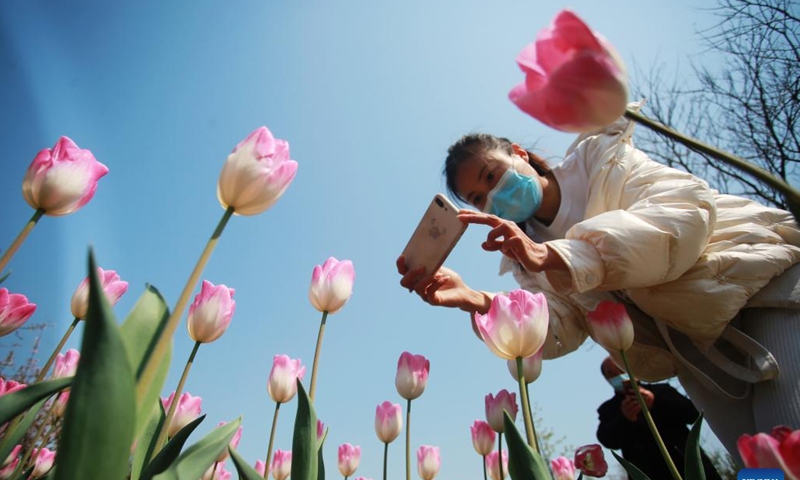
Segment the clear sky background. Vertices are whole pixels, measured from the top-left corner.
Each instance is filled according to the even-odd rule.
[[[424,444],[441,446],[441,479],[480,478],[481,462],[471,445],[469,426],[484,415],[484,395],[506,388],[517,391],[504,363],[475,338],[464,312],[430,307],[400,287],[394,263],[434,193],[445,190],[440,172],[447,147],[463,134],[481,130],[506,136],[557,162],[574,136],[554,131],[521,113],[506,97],[510,88],[523,79],[514,57],[560,9],[569,7],[612,42],[633,71],[634,62],[644,68],[663,62],[680,75],[688,74],[688,58],[710,63],[695,32],[714,23],[710,2],[646,0],[576,0],[570,3],[522,1],[309,1],[55,2],[8,0],[0,4],[0,248],[5,249],[33,212],[21,196],[20,183],[33,156],[66,134],[110,168],[92,201],[73,216],[43,219],[9,265],[15,273],[2,285],[40,305],[30,323],[48,323],[38,357],[43,363],[71,321],[69,299],[86,272],[86,248],[93,244],[100,267],[116,270],[131,286],[114,311],[123,319],[148,282],[158,288],[172,306],[223,210],[216,199],[216,182],[224,160],[237,143],[261,124],[289,143],[300,168],[293,184],[273,208],[256,217],[233,217],[202,278],[236,288],[237,313],[223,338],[201,348],[185,389],[202,397],[207,418],[192,441],[221,421],[244,415],[240,452],[251,464],[265,456],[274,405],[265,389],[274,354],[288,354],[310,366],[320,317],[306,298],[312,269],[330,256],[353,261],[356,271],[354,295],[342,311],[329,317],[323,344],[317,391],[317,412],[330,429],[325,451],[328,474],[336,478],[336,448],[346,441],[363,447],[359,476],[380,479],[383,449],[373,429],[375,406],[385,400],[402,403],[394,385],[397,358],[405,350],[431,359],[430,383],[412,411],[412,449]],[[596,442],[597,407],[613,393],[598,371],[604,351],[589,340],[578,352],[547,363],[531,391],[543,423],[573,446]],[[499,255],[479,248],[487,230],[471,226],[446,263],[477,288],[496,291],[516,288],[512,277],[498,277]],[[192,346],[183,322],[175,337],[174,359],[164,396],[174,389]],[[290,450],[295,402],[282,407],[275,447]],[[402,436],[390,448],[390,477],[404,475]],[[14,338],[0,339],[3,357]],[[67,346],[78,347],[81,328]]]

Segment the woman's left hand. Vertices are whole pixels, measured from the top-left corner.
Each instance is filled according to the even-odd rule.
[[[538,272],[549,269],[566,269],[566,266],[558,255],[551,252],[545,245],[536,243],[523,232],[516,223],[506,220],[494,215],[465,209],[459,212],[458,218],[463,222],[470,224],[480,224],[489,226],[491,229],[487,236],[487,240],[482,245],[483,249],[489,251],[498,251],[521,264],[525,270],[532,272]]]

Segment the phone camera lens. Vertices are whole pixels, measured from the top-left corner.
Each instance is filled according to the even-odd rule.
[[[444,204],[440,198],[436,198],[435,201],[439,207],[444,207]]]

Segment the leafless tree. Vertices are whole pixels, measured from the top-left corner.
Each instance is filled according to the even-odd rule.
[[[718,5],[710,10],[719,20],[714,26],[698,33],[707,50],[698,58],[691,59],[693,78],[665,80],[664,66],[656,66],[643,76],[639,68],[634,93],[648,99],[643,113],[675,129],[732,153],[780,177],[791,185],[797,185],[800,178],[800,5],[797,0],[718,0]],[[781,195],[748,175],[719,162],[691,151],[684,146],[645,129],[639,129],[638,146],[660,162],[686,170],[705,179],[720,191],[742,195],[783,208],[788,208]],[[721,58],[721,66],[717,68],[702,59]]]

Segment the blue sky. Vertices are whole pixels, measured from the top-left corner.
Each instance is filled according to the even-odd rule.
[[[403,350],[427,356],[432,363],[428,388],[412,409],[412,446],[440,445],[443,461],[439,479],[480,476],[480,460],[470,445],[469,426],[483,415],[484,395],[516,387],[503,363],[475,338],[464,312],[428,307],[399,286],[394,262],[433,195],[445,189],[440,173],[446,148],[462,134],[481,130],[509,137],[557,162],[573,137],[550,129],[520,112],[507,98],[507,91],[523,78],[513,59],[559,9],[570,7],[615,45],[627,63],[646,67],[662,62],[688,70],[688,57],[703,51],[695,32],[714,22],[705,2],[643,0],[577,1],[568,4],[514,1],[485,2],[446,0],[435,2],[306,1],[146,2],[73,2],[9,1],[0,3],[0,224],[0,248],[6,248],[33,212],[20,195],[21,178],[36,152],[66,134],[110,168],[91,203],[72,216],[43,219],[9,266],[15,271],[4,286],[40,305],[31,323],[49,322],[38,358],[43,362],[70,322],[69,296],[86,274],[86,248],[93,244],[100,267],[116,270],[131,286],[115,310],[122,319],[148,282],[158,288],[172,306],[223,210],[216,199],[216,180],[228,152],[260,124],[291,144],[291,157],[300,163],[297,177],[282,199],[262,216],[232,218],[202,278],[236,288],[237,310],[229,330],[218,342],[201,347],[186,389],[203,397],[204,433],[220,421],[245,416],[240,451],[251,464],[265,455],[273,407],[265,387],[274,354],[285,353],[310,365],[320,317],[306,299],[312,269],[330,256],[353,261],[357,273],[354,295],[343,310],[329,318],[323,345],[317,392],[317,413],[331,429],[326,449],[327,469],[335,473],[336,447],[345,442],[362,445],[361,477],[381,478],[382,447],[373,430],[375,406],[385,400],[401,402],[393,384],[397,359]],[[575,446],[595,442],[596,407],[612,393],[597,368],[605,352],[590,342],[572,355],[545,363],[542,376],[530,389],[546,426]],[[477,226],[469,228],[447,263],[476,288],[495,291],[516,288],[512,278],[497,276],[499,256],[479,249],[486,232]],[[174,360],[164,395],[173,390],[192,345],[183,322],[176,334]],[[281,408],[276,448],[289,449],[295,404]],[[391,478],[403,473],[403,441],[390,447]],[[80,345],[76,334],[68,346]]]

